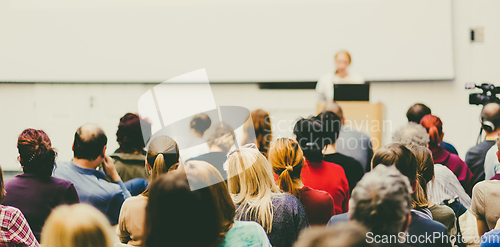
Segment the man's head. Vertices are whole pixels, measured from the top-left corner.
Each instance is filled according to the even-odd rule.
[[[487,133],[492,133],[500,129],[500,104],[496,103],[487,103],[483,108],[481,112],[481,117],[482,127],[486,132]]]
[[[412,122],[408,122],[408,123],[398,129],[394,133],[392,137],[392,142],[399,143],[406,146],[409,145],[425,146],[426,148],[429,143],[429,135],[424,127],[416,123]]]
[[[408,178],[403,175],[393,166],[380,165],[376,167],[361,179],[353,190],[351,198],[349,202],[349,215],[350,219],[361,223],[371,232],[376,235],[395,235],[401,232],[405,232],[409,224],[411,209],[411,188]]]
[[[343,124],[344,126],[344,118],[342,109],[339,104],[334,101],[328,101],[325,106],[323,110],[323,112],[328,112],[328,111],[332,112],[340,118],[342,126]]]
[[[195,133],[202,137],[207,129],[211,126],[211,120],[209,116],[205,114],[201,113],[194,116],[190,123],[190,128],[195,131]]]
[[[419,124],[421,119],[426,115],[431,114],[431,109],[427,106],[425,104],[419,103],[417,103],[415,104],[409,108],[406,114],[407,118],[409,122],[414,122],[418,124]]]
[[[82,126],[75,132],[73,145],[74,157],[78,159],[83,159],[91,161],[95,160],[100,157],[104,158],[107,142],[107,138],[103,130],[98,126],[94,124],[86,124]]]

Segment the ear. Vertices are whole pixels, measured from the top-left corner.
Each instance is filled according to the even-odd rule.
[[[341,126],[343,126],[345,122],[345,118],[343,117],[342,116],[341,122]]]
[[[444,131],[441,135],[441,140],[444,140]]]
[[[419,182],[416,178],[414,185],[412,187],[412,193],[410,194],[413,194],[416,190],[416,189],[419,184]]]
[[[403,232],[407,232],[408,229],[411,222],[411,213],[409,213],[408,216],[406,225],[404,227]]]
[[[152,169],[152,168],[147,161],[146,159],[145,163],[146,167],[150,172]]]
[[[72,151],[74,151],[74,141],[72,144]]]
[[[103,157],[105,157],[105,154],[107,146],[106,144],[103,148],[101,155]]]

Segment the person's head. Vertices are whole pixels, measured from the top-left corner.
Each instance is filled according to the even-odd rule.
[[[423,116],[424,117],[426,115],[431,114],[431,109],[427,106],[424,104],[420,103],[416,103],[407,110],[406,116],[409,122],[413,122],[419,124]]]
[[[24,172],[40,176],[47,177],[51,176],[54,166],[57,153],[51,145],[51,141],[47,134],[42,130],[37,130],[29,128],[24,130],[19,136],[18,139],[17,146],[19,154],[19,161],[21,164]]]
[[[140,117],[136,114],[128,113],[121,117],[116,134],[120,152],[129,153],[133,153],[139,151],[139,152],[143,151],[145,145],[141,128],[141,121]],[[148,122],[142,121],[142,126]]]
[[[429,135],[425,129],[425,128],[418,124],[413,122],[408,122],[408,123],[396,130],[392,137],[392,142],[399,143],[406,146],[409,145],[416,145],[423,146],[427,147],[429,143]]]
[[[231,148],[234,144],[234,137],[235,135],[232,127],[227,124],[221,122],[213,125],[207,132],[207,143],[210,149],[212,149],[215,147],[223,152],[228,153]]]
[[[73,146],[74,157],[78,159],[82,159],[90,161],[94,161],[98,159],[102,160],[105,156],[106,146],[107,142],[107,138],[103,130],[98,126],[94,124],[86,124],[82,126],[75,132]]]
[[[151,141],[147,149],[146,162],[147,169],[151,171],[151,180],[155,180],[159,176],[164,173],[166,173],[170,170],[175,169],[179,161],[179,149],[177,143],[171,138],[167,136],[158,136]]]
[[[235,204],[241,203],[236,213],[236,219],[240,219],[249,212],[255,216],[257,222],[265,228],[268,233],[272,230],[273,210],[271,203],[271,193],[279,193],[279,188],[275,185],[271,166],[265,157],[257,149],[242,147],[229,155],[226,165],[228,174],[228,185],[230,193],[233,194],[233,200]]]
[[[334,113],[330,111],[324,111],[316,116],[316,118],[321,124],[322,142],[325,148],[329,145],[334,145],[339,137],[339,136],[341,129],[341,118]]]
[[[371,232],[375,235],[395,235],[401,232],[405,232],[409,224],[411,208],[411,188],[407,177],[402,174],[393,166],[380,165],[376,167],[370,172],[364,175],[353,190],[351,198],[349,202],[349,218],[363,224]]]
[[[481,119],[482,127],[485,131],[486,133],[490,133],[497,132],[500,128],[500,104],[496,103],[489,103],[485,105],[484,106],[481,112]]]
[[[208,187],[215,202],[218,211],[219,221],[221,224],[221,228],[220,237],[218,243],[222,242],[226,233],[227,233],[234,222],[235,212],[235,206],[229,193],[227,185],[219,171],[212,165],[203,161],[188,161],[182,168],[186,173],[189,182],[192,189],[204,187]]]
[[[293,132],[299,145],[303,152],[303,153],[307,160],[314,162],[321,162],[323,158],[323,150],[326,145],[323,142],[323,134],[322,132],[323,126],[321,122],[315,118],[311,118],[307,119],[301,119],[296,122],[294,128]]]
[[[427,183],[434,178],[434,164],[431,151],[426,147],[413,145],[408,147],[412,152],[415,156],[417,165],[417,178],[418,184],[415,191],[412,195],[413,200],[412,203],[412,207],[428,207],[429,201],[427,194]]]
[[[190,123],[190,128],[200,137],[202,137],[207,129],[211,126],[211,120],[209,116],[205,114],[201,113],[194,116]]]
[[[364,226],[355,221],[348,221],[346,222],[340,222],[328,227],[320,227],[318,226],[309,228],[302,231],[297,241],[292,247],[365,247],[372,246],[367,241],[366,235],[368,231]]]
[[[251,112],[251,117],[253,125],[253,129],[249,121],[245,122],[244,127],[244,139],[243,137],[245,143],[256,143],[258,149],[263,153],[266,158],[272,137],[271,121],[269,113],[261,109],[258,109]],[[255,136],[252,134],[255,133]]]
[[[87,204],[75,204],[70,206],[66,205],[60,206],[53,210],[53,211],[47,219],[41,233],[41,246],[60,247],[114,247],[114,241],[112,229],[107,218],[97,209]]]
[[[269,151],[269,162],[271,163],[274,173],[278,175],[278,183],[279,187],[282,191],[287,192],[298,198],[299,198],[299,188],[297,187],[296,180],[301,180],[301,173],[304,163],[303,153],[298,144],[295,140],[287,138],[280,138],[274,142]]]
[[[341,119],[341,125],[344,125],[344,121],[345,121],[342,109],[338,103],[334,101],[328,101],[323,109],[323,112],[328,112],[326,111],[332,112],[336,115]]]
[[[189,182],[185,172],[182,168],[162,175],[152,182],[150,189],[150,194],[146,210],[143,247],[153,247],[169,245],[174,246],[194,246],[207,247],[214,246],[222,231],[218,208],[210,189],[206,186],[196,190],[191,189],[190,184],[204,182],[195,176],[190,177]]]
[[[374,155],[372,159],[372,169],[381,164],[388,166],[394,165],[401,173],[409,179],[412,188],[415,188],[416,183],[417,169],[416,159],[413,153],[407,148],[403,145],[398,143],[392,143],[378,150]]]
[[[442,122],[440,118],[430,114],[428,114],[421,119],[420,125],[422,125],[426,130],[429,136],[429,147],[439,147],[439,146],[443,139],[444,134],[442,128],[443,123]]]
[[[345,73],[348,67],[351,63],[351,56],[347,51],[343,50],[338,52],[337,52],[334,58],[335,58],[336,73]]]

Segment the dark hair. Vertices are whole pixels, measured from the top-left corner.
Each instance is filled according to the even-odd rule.
[[[41,176],[51,176],[57,154],[57,153],[51,145],[51,140],[43,130],[37,130],[28,128],[21,133],[18,138],[17,146],[20,157],[20,161],[24,172]]]
[[[324,111],[316,116],[316,119],[321,122],[322,126],[321,131],[322,135],[322,139],[325,146],[335,144],[339,136],[341,129],[341,118],[334,113],[330,111]]]
[[[253,128],[249,121],[245,122],[244,127],[244,135],[243,139],[245,144],[248,143],[255,143],[260,152],[267,158],[268,152],[272,138],[271,120],[268,112],[261,109],[258,109],[251,112],[251,116]],[[250,133],[255,132],[255,139],[252,139],[254,136]]]
[[[122,118],[121,116],[117,131],[116,133],[117,139],[116,139],[120,146],[118,151],[125,153],[132,153],[136,151],[142,151],[145,146],[143,137],[143,133],[141,131],[141,120],[139,116],[135,114],[131,113],[127,113]]]
[[[209,116],[205,114],[198,114],[194,116],[190,123],[190,128],[194,129],[194,130],[202,135],[204,134],[207,129],[211,126],[211,120]]]
[[[323,154],[322,151],[325,145],[322,140],[323,139],[322,128],[322,123],[314,118],[308,119],[301,119],[295,124],[293,133],[296,135],[296,139],[300,147],[303,151],[303,153],[307,160],[314,162],[321,162],[323,158]]]
[[[74,151],[74,157],[80,159],[84,159],[92,161],[98,158],[102,153],[103,149],[107,143],[107,138],[103,130],[96,126],[96,130],[95,133],[89,133],[90,138],[82,138],[82,126],[75,132],[74,139],[73,147]]]
[[[185,172],[182,170],[176,170],[163,175],[151,183],[150,194],[146,208],[145,229],[144,236],[143,247],[154,247],[170,245],[171,246],[204,246],[209,247],[214,245],[219,238],[221,230],[221,225],[219,213],[214,199],[209,188],[205,187],[192,191]],[[199,182],[196,177],[190,177],[190,182],[193,183]]]
[[[407,148],[403,145],[398,143],[392,143],[378,150],[374,155],[372,161],[372,169],[381,164],[388,166],[394,165],[404,176],[408,177],[411,185],[414,186],[416,181],[417,173],[417,166],[416,159],[413,153]]]
[[[418,124],[419,124],[422,118],[426,115],[431,114],[431,109],[427,106],[424,104],[420,103],[416,103],[407,110],[406,116],[409,122],[414,122]]]

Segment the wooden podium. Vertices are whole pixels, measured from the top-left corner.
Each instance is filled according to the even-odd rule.
[[[338,101],[337,103],[341,106],[345,120],[344,125],[349,128],[368,134],[371,138],[373,149],[374,152],[382,147],[382,131],[386,128],[390,129],[392,126],[385,126],[385,121],[383,121],[383,107],[382,103],[373,104],[369,102],[361,101]],[[326,104],[326,102],[317,104],[317,113],[321,112]]]

